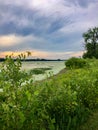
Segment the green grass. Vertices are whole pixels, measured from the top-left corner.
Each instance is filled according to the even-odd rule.
[[[83,124],[80,128],[80,130],[98,130],[98,109],[96,110],[91,114],[93,115],[90,115],[90,116],[86,123]]]

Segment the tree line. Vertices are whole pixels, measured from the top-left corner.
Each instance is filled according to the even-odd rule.
[[[35,59],[24,59],[26,60],[22,59],[20,60],[22,61],[29,61],[27,62],[32,61],[63,61],[63,59],[42,59],[39,58]],[[6,61],[5,60],[5,58],[0,58],[0,62]],[[16,59],[13,60],[16,61]],[[64,61],[65,61],[65,60],[64,59]]]

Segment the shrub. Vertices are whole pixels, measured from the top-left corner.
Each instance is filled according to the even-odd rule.
[[[87,66],[87,61],[85,59],[72,57],[73,58],[68,59],[65,63],[66,67],[69,68],[73,68],[71,69],[76,68],[82,68]]]

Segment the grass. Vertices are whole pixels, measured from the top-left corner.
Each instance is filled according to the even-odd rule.
[[[86,123],[81,126],[80,129],[81,130],[98,130],[98,109],[96,110],[91,114],[93,115],[90,115],[90,116]]]
[[[85,123],[84,123],[77,129],[80,130],[98,130],[98,107],[95,111],[94,109],[93,111]],[[63,74],[64,76],[64,72],[65,73],[69,70],[66,69],[62,69],[64,70],[61,70],[58,74],[53,76],[53,77],[49,78],[51,80],[54,76],[54,78],[56,78],[60,76],[61,77]],[[94,69],[98,69],[98,65],[97,67],[98,63],[97,65],[98,61],[94,62],[94,61],[93,59],[91,63],[90,61],[90,67],[93,67],[94,65]],[[60,79],[61,79],[62,78],[60,78]]]
[[[80,130],[98,130],[98,107],[94,110],[93,110],[91,114],[85,123],[84,123],[77,129]],[[98,67],[98,63],[97,65],[98,61],[98,60],[94,61],[93,58],[91,63],[90,61],[90,65],[91,69],[93,66],[95,70],[96,69],[97,71]],[[66,69],[62,69],[64,70],[60,71],[60,73],[54,76],[55,78],[59,76],[64,74],[64,73],[68,71]]]

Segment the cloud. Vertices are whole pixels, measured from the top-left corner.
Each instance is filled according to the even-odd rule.
[[[24,38],[25,39],[21,39],[21,37],[18,37],[14,35],[8,35],[6,36],[0,36],[0,47],[6,47],[13,46],[18,44],[22,44],[20,43],[26,39]]]
[[[51,0],[53,1],[45,0],[27,0],[22,0],[15,2],[14,2],[11,0],[6,0],[6,2],[0,2],[1,3],[0,10],[1,14],[0,27],[0,34],[2,35],[7,34],[11,34],[28,35],[32,34],[43,37],[46,36],[50,35],[52,33],[64,29],[68,34],[70,30],[71,31],[78,31],[76,30],[80,28],[80,30],[84,31],[84,29],[89,27],[91,25],[97,25],[98,18],[96,17],[98,14],[98,13],[94,11],[96,10],[98,6],[98,2],[94,3],[93,4],[91,0],[82,1],[80,0],[71,1],[73,0]],[[84,6],[87,5],[87,7]],[[26,4],[26,8],[25,6]]]
[[[11,0],[6,0],[4,1],[0,0],[0,45],[1,51],[11,51],[11,52],[16,50],[18,51],[31,50],[36,50],[36,52],[44,52],[46,56],[46,52],[52,53],[56,56],[60,57],[60,53],[59,55],[56,53],[74,52],[83,51],[83,47],[82,45],[83,41],[82,34],[90,28],[93,27],[98,26],[98,10],[97,12],[98,4],[98,0],[19,0],[15,1]],[[38,53],[39,55],[40,57],[40,53]],[[64,54],[61,55],[65,56]],[[43,55],[44,58],[44,54]]]
[[[26,9],[25,6],[23,3],[26,3],[26,0],[19,2],[18,1],[14,3],[10,0],[6,0],[6,1],[4,4],[3,1],[0,5],[1,5],[0,9],[1,15],[2,13],[1,18],[2,20],[0,21],[1,29],[1,34],[3,33],[7,34],[12,33],[20,34],[19,33],[22,35],[27,35],[33,33],[36,35],[38,34],[38,35],[42,33],[47,33],[58,30],[60,28],[68,23],[70,23],[69,17],[74,13],[73,7],[67,6],[69,5],[65,6],[63,3],[65,2],[62,0],[54,0],[50,2],[49,0],[39,0],[41,1],[36,0],[28,1],[28,4],[26,4]],[[6,18],[5,16],[6,14]]]
[[[18,48],[20,49],[18,50],[22,50],[19,48],[22,47],[22,49],[26,49],[27,47],[27,49],[32,48],[30,49],[34,48],[35,49],[39,43],[39,46],[44,46],[46,41],[42,38],[36,37],[38,36],[30,35],[25,36],[17,35],[2,35],[4,36],[0,36],[0,46],[2,51],[4,47],[6,51],[8,48],[8,51],[11,50]]]

